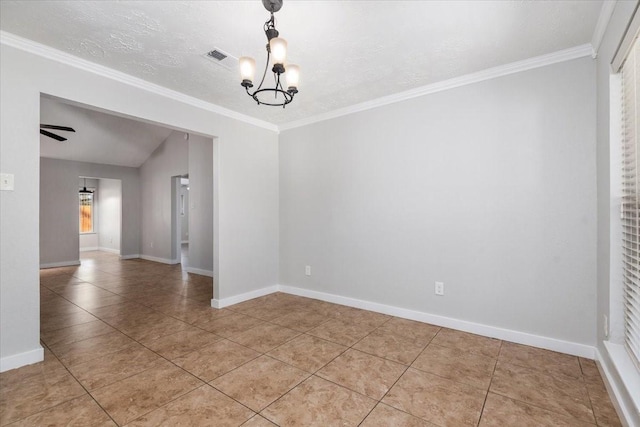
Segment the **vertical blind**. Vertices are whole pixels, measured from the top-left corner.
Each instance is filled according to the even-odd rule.
[[[639,198],[640,190],[640,156],[638,132],[640,105],[639,89],[640,81],[640,44],[636,38],[622,68],[622,141],[623,145],[622,150],[622,191],[623,269],[624,293],[625,345],[636,365],[640,370],[640,202]]]

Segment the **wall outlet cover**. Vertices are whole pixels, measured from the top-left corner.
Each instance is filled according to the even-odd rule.
[[[14,191],[14,174],[4,173],[0,173],[0,191]]]

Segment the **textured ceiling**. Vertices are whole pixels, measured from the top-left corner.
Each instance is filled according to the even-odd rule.
[[[502,1],[306,1],[286,0],[282,9],[276,15],[278,29],[289,44],[289,60],[301,66],[300,94],[286,109],[258,106],[243,92],[237,71],[224,68],[202,57],[205,52],[217,47],[235,56],[249,55],[255,58],[259,69],[264,66],[266,39],[261,27],[268,16],[260,1],[4,1],[0,2],[0,29],[238,112],[277,124],[289,122],[492,67],[589,43],[603,1]]]
[[[54,133],[66,137],[67,141],[59,142],[51,138],[40,135],[40,155],[44,157],[132,167],[139,167],[149,156],[171,133],[171,129],[126,118],[119,117],[61,102],[45,97],[41,97],[41,123],[55,125],[74,127],[75,133],[63,131],[49,130]]]

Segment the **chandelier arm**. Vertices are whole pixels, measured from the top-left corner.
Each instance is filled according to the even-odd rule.
[[[264,72],[260,83],[256,91],[260,89],[261,89],[265,79],[269,64],[270,57],[270,53],[268,49],[267,50],[267,59]]]
[[[276,90],[274,94],[274,98],[277,99],[279,91],[278,91],[280,84],[280,75],[275,73],[274,72],[275,88]]]
[[[279,73],[277,76],[276,89],[278,89],[278,87],[283,94],[285,91],[282,85],[282,83],[280,79],[281,75]],[[276,93],[276,98],[277,96],[277,91]]]

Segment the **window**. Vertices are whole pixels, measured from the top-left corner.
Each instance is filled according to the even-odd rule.
[[[622,217],[623,249],[622,253],[623,263],[625,346],[636,365],[640,369],[640,197],[640,148],[639,144],[640,84],[640,44],[636,39],[622,67]]]
[[[93,193],[79,193],[79,221],[80,233],[90,233],[94,231],[94,206]]]

